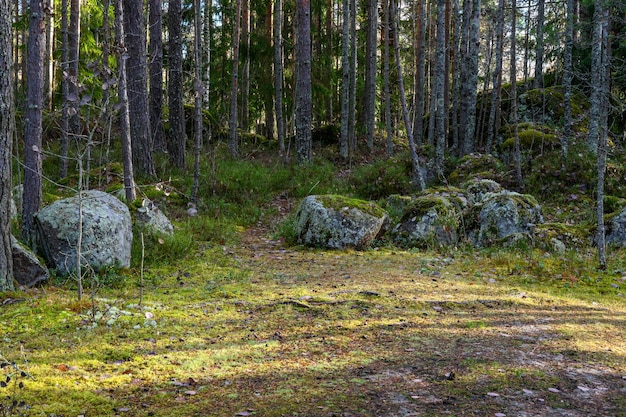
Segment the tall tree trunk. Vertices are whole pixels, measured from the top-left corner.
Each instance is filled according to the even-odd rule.
[[[348,134],[349,118],[350,68],[350,58],[349,54],[350,38],[350,0],[343,0],[343,16],[342,55],[342,72],[341,95],[341,120],[340,143],[339,149],[341,157],[347,161],[349,154],[349,138]]]
[[[46,66],[45,81],[44,79],[47,109],[50,111],[54,111],[54,88],[55,90],[54,81],[55,83],[54,74],[54,58],[53,56],[55,44],[55,34],[54,13],[46,13],[46,25],[47,29],[46,42]],[[54,9],[54,4],[50,6]]]
[[[69,133],[76,141],[81,133],[79,108],[80,100],[79,96],[80,94],[79,88],[80,82],[79,78],[80,48],[80,30],[81,0],[70,0],[70,9],[68,33],[68,55],[69,61],[68,66],[69,86]]]
[[[143,14],[143,0],[123,0],[125,41],[128,53],[127,68],[128,95],[131,129],[133,166],[139,174],[147,176],[155,176],[152,141],[150,136],[147,83],[146,44],[146,38]]]
[[[463,114],[465,114],[465,123],[461,122],[462,130],[462,154],[467,154],[473,152],[474,148],[476,121],[477,88],[478,82],[478,65],[480,17],[481,0],[466,0],[471,2],[471,14],[469,24],[469,28],[467,48],[466,63],[464,71],[467,73],[466,83],[461,86],[462,90],[462,102]]]
[[[601,74],[601,84],[596,87],[601,90],[601,108],[599,124],[598,153],[597,170],[597,211],[598,247],[599,269],[603,270],[607,270],[606,244],[605,237],[604,210],[604,187],[607,153],[608,131],[608,120],[611,70],[610,67],[610,44],[608,39],[610,31],[609,28],[610,23],[609,18],[609,5],[605,4],[601,0],[596,3],[596,11],[598,18],[595,24],[601,26],[601,64],[597,71]]]
[[[575,0],[567,0],[566,15],[565,44],[563,71],[564,99],[564,131],[561,143],[561,148],[564,158],[567,154],[569,145],[573,132],[572,109],[571,97],[572,93],[573,65],[572,61],[573,47],[574,21],[574,6]]]
[[[69,50],[68,5],[68,0],[62,0],[61,7],[62,52],[61,67],[62,72],[61,83],[62,96],[61,135],[61,148],[59,172],[59,178],[66,178],[68,170],[69,136],[69,102],[68,98],[70,89],[69,66]]]
[[[204,97],[203,99],[204,103],[210,103],[210,77],[211,73],[210,69],[211,57],[211,46],[212,6],[212,0],[204,0],[203,43],[203,50],[205,54],[204,64],[205,68],[203,72]],[[208,127],[210,130],[210,125]],[[210,134],[208,136],[210,139]]]
[[[22,215],[22,236],[24,241],[32,246],[34,229],[34,217],[41,207],[42,201],[42,121],[43,99],[43,71],[45,48],[45,2],[41,0],[31,0],[30,5],[29,31],[27,53],[27,104],[25,109],[24,138],[24,189]]]
[[[504,0],[499,0],[498,4],[496,28],[495,67],[492,77],[492,83],[491,102],[487,127],[487,139],[486,152],[490,154],[495,141],[496,123],[496,117],[497,111],[500,105],[500,98],[501,84],[500,86],[502,68],[503,54],[504,22]]]
[[[543,88],[543,74],[544,40],[545,3],[545,0],[538,0],[538,2],[536,36],[536,48],[535,71],[534,88]]]
[[[129,106],[126,63],[128,58],[126,51],[124,23],[124,17],[123,0],[114,0],[115,16],[115,29],[117,48],[118,80],[118,101],[120,109],[120,132],[122,153],[123,173],[123,181],[126,200],[130,203],[136,199],[133,164],[133,152],[131,140],[131,127]]]
[[[384,58],[383,56],[384,64],[383,74],[384,78],[384,92],[385,114],[385,123],[387,142],[386,153],[387,151],[387,156],[391,156],[393,152],[393,136],[392,131],[391,108],[390,81],[390,50],[390,13],[395,12],[390,9],[389,0],[382,0],[383,4],[384,22],[384,46]],[[395,38],[396,34],[393,35]]]
[[[245,131],[249,131],[249,103],[250,81],[250,33],[251,21],[250,4],[249,0],[242,0],[241,34],[241,56],[243,61],[241,67],[241,111],[239,112],[240,124],[240,128]]]
[[[242,0],[236,0],[236,8],[233,26],[233,66],[231,88],[230,116],[229,127],[230,128],[229,145],[230,154],[234,157],[238,156],[238,114],[239,66],[240,27],[240,20],[242,4],[241,5]]]
[[[14,290],[11,242],[12,156],[14,127],[14,107],[12,61],[12,18],[10,1],[2,1],[0,5],[0,96],[3,100],[0,100],[0,293]]]
[[[356,32],[357,10],[357,5],[356,0],[350,0],[350,8],[352,12],[350,16],[350,77],[349,100],[348,138],[349,146],[349,150],[350,154],[354,154],[356,147],[356,85],[357,63],[357,36]]]
[[[162,25],[162,0],[149,0],[149,87],[150,126],[151,130],[151,136],[154,150],[158,152],[165,152],[165,142],[162,118],[163,118],[162,106],[163,98],[163,49],[162,34],[163,30]]]
[[[311,163],[312,141],[311,123],[312,105],[311,56],[311,27],[310,4],[310,0],[296,0],[296,26],[297,30],[296,37],[296,79],[295,116],[297,151],[297,159],[298,163]]]
[[[391,0],[390,9],[394,11],[392,22],[392,30],[396,35],[393,36],[394,42],[396,65],[399,89],[399,94],[401,102],[403,117],[412,160],[412,180],[414,185],[418,187],[420,191],[424,191],[426,187],[425,181],[421,169],[415,143],[413,136],[406,100],[404,86],[400,53],[399,36],[397,36],[397,26],[396,21],[397,19],[395,11],[396,10],[395,1]]]
[[[275,107],[277,131],[279,150],[281,156],[285,155],[285,125],[283,111],[283,97],[284,93],[283,84],[283,53],[282,30],[282,0],[275,0],[274,7],[274,58],[275,93]]]
[[[195,201],[198,199],[198,195],[200,183],[200,157],[202,145],[203,125],[202,109],[203,105],[203,86],[202,82],[203,78],[202,73],[203,64],[202,59],[203,55],[202,46],[202,10],[200,0],[194,0],[194,44],[195,78],[194,82],[195,98],[194,106],[195,106],[194,159],[194,169],[192,193],[192,200]]]
[[[266,137],[272,139],[274,138],[274,126],[275,122],[274,117],[275,112],[274,95],[271,88],[263,88],[262,91],[265,121],[264,119]],[[262,34],[264,38],[264,47],[268,53],[267,58],[269,58],[269,54],[272,43],[272,6],[271,2],[266,2],[263,19],[257,23],[260,27],[262,24]],[[271,86],[274,80],[273,73],[273,65],[263,65],[263,71],[257,76],[263,86]],[[250,84],[250,78],[248,74],[248,79],[247,83]],[[263,59],[265,62],[265,53]]]
[[[515,148],[515,162],[516,180],[519,190],[522,190],[523,186],[523,182],[521,170],[521,154],[518,127],[517,102],[517,79],[516,56],[516,21],[517,9],[516,0],[512,0],[511,38],[510,39],[511,48],[510,53],[510,67],[511,89],[511,122],[513,125],[513,129]]]
[[[588,138],[588,146],[593,153],[597,152],[600,133],[600,124],[603,100],[602,96],[603,90],[604,75],[600,70],[602,67],[602,52],[603,30],[602,20],[603,18],[603,0],[596,1],[596,7],[593,19],[594,20],[592,40],[591,59],[591,87]]]
[[[181,21],[182,17],[181,0],[169,0],[168,20],[169,36],[169,78],[168,87],[169,119],[170,129],[167,144],[170,162],[173,165],[179,168],[185,168],[185,150],[186,138],[183,95],[183,67],[182,32]]]
[[[420,145],[424,142],[423,138],[424,126],[423,126],[425,94],[425,64],[426,24],[425,9],[424,4],[426,0],[417,0],[416,2],[417,40],[415,47],[416,65],[415,89],[414,118],[413,131],[416,145]]]
[[[452,87],[451,124],[450,128],[452,137],[452,147],[457,153],[459,149],[459,116],[460,94],[460,73],[462,56],[459,53],[459,49],[454,45],[459,45],[461,36],[460,29],[461,28],[459,14],[459,0],[454,0],[453,6],[454,22],[454,38],[453,45],[450,46],[452,57]]]
[[[435,107],[431,112],[431,116],[434,112],[435,124],[435,147],[436,151],[435,158],[435,170],[439,178],[443,178],[443,170],[445,146],[445,117],[444,98],[445,54],[446,45],[445,42],[445,13],[446,0],[437,0],[437,18],[436,41],[436,50],[433,89],[433,93],[435,97]]]
[[[377,64],[378,20],[378,0],[368,0],[368,19],[367,28],[365,84],[365,119],[367,139],[367,146],[371,152],[374,146],[374,140],[376,101],[376,86]]]

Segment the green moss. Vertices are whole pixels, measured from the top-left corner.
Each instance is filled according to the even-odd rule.
[[[491,179],[497,182],[502,182],[501,174],[504,170],[504,166],[502,162],[492,155],[486,154],[475,154],[466,155],[460,159],[457,167],[450,175],[448,179],[450,183],[456,185],[461,184],[471,179]]]
[[[358,209],[358,210],[376,217],[382,217],[386,214],[384,210],[375,203],[373,202],[347,197],[339,195],[328,194],[315,197],[327,208],[330,208],[338,211],[347,207]]]
[[[586,224],[573,225],[565,223],[543,223],[535,226],[533,235],[535,239],[536,246],[541,248],[548,249],[552,248],[552,239],[557,239],[563,242],[568,246],[578,248],[582,247],[589,244],[591,237],[590,230],[590,226]]]
[[[556,135],[543,132],[534,128],[530,128],[519,131],[518,135],[520,144],[520,150],[532,150],[539,151],[547,147],[547,148],[552,149],[560,145],[560,143]],[[503,151],[510,151],[514,150],[515,144],[515,137],[510,137],[504,141],[501,147]]]

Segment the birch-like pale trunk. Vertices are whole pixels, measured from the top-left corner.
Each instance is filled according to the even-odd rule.
[[[237,157],[239,153],[238,144],[238,101],[239,79],[239,58],[240,36],[240,20],[242,5],[242,0],[236,0],[236,7],[234,20],[233,39],[233,67],[231,85],[230,119],[229,122],[229,150],[232,157]]]

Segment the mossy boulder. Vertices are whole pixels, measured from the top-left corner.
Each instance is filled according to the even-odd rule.
[[[369,247],[380,231],[387,218],[385,211],[374,203],[362,200],[352,199],[337,195],[312,195],[303,199],[296,213],[296,233],[298,243],[308,246],[336,249],[354,248],[360,250]]]
[[[462,199],[457,199],[455,195],[427,194],[415,198],[407,207],[400,221],[392,231],[393,241],[400,246],[424,248],[429,247],[439,247],[453,245],[458,241],[459,236],[458,231],[462,216]]]
[[[491,154],[484,154],[472,153],[461,158],[455,170],[450,175],[448,179],[451,184],[456,185],[461,184],[474,179],[490,179],[500,183],[504,172],[504,166],[502,162]]]
[[[575,225],[564,223],[546,223],[537,225],[533,232],[534,241],[536,246],[548,251],[560,253],[567,249],[582,248],[590,243],[590,230],[588,225],[581,224]]]
[[[464,185],[465,189],[468,203],[471,206],[482,203],[486,195],[491,194],[498,193],[502,191],[502,186],[498,183],[492,180],[486,179],[476,179],[468,181]]]
[[[626,207],[621,210],[605,216],[605,225],[606,229],[605,240],[608,245],[618,246],[622,247],[626,246]]]
[[[38,248],[50,267],[55,268],[59,274],[64,276],[77,270],[78,243],[80,234],[81,246],[80,250],[82,262],[97,271],[103,268],[113,266],[130,267],[132,236],[131,216],[128,207],[115,197],[102,191],[90,190],[81,193],[81,195],[57,201],[39,211],[35,218],[38,234],[37,238]],[[79,215],[82,215],[82,229],[79,224]]]
[[[520,150],[524,152],[528,152],[532,154],[537,154],[541,153],[545,150],[552,150],[560,146],[559,138],[553,132],[549,133],[545,131],[547,129],[539,129],[533,125],[525,128],[520,126],[518,130],[518,134],[520,146]],[[514,136],[508,136],[501,145],[501,151],[509,153],[515,151],[515,140]]]
[[[477,205],[472,208],[475,218],[469,234],[470,239],[478,246],[482,247],[504,242],[510,236],[523,234],[530,235],[534,227],[538,224],[543,223],[543,219],[541,207],[533,196],[509,191],[504,191],[485,195],[483,203]],[[468,220],[468,224],[473,223]],[[516,236],[515,240],[519,240]]]

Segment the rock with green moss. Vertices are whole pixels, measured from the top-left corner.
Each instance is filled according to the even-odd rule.
[[[298,243],[309,246],[336,249],[354,248],[360,250],[369,247],[380,231],[387,217],[386,212],[374,203],[335,195],[312,195],[303,199],[296,213],[296,231]]]
[[[543,219],[541,207],[533,196],[526,194],[521,194],[504,190],[498,193],[490,193],[484,196],[483,204],[475,206],[474,211],[478,210],[476,229],[469,232],[470,237],[477,246],[488,246],[502,242],[508,237],[513,235],[526,234],[530,235],[532,231],[537,224],[543,223]]]
[[[165,214],[161,211],[157,205],[148,199],[144,198],[142,201],[141,206],[136,209],[135,218],[135,223],[140,229],[149,233],[149,234],[164,235],[173,235],[174,231],[174,228],[172,224]]]
[[[465,189],[468,203],[471,206],[478,204],[483,202],[486,195],[496,193],[502,192],[502,186],[495,181],[487,179],[475,179],[469,181],[464,184]]]
[[[462,207],[462,200],[455,200],[450,196],[446,196],[439,194],[427,194],[414,199],[405,211],[399,223],[392,231],[392,236],[395,243],[401,246],[422,248],[454,245],[459,240],[458,231],[461,219]]]
[[[484,154],[472,153],[461,158],[455,170],[450,175],[448,179],[451,184],[461,184],[473,179],[490,179],[500,182],[504,171],[504,166],[502,162],[492,155]]]
[[[626,246],[626,208],[616,213],[606,216],[605,221],[606,229],[605,240],[607,244],[615,246],[619,246],[623,247]]]
[[[24,246],[11,234],[11,248],[13,264],[13,274],[15,279],[21,286],[30,287],[48,279],[49,277],[49,272],[47,268],[32,251]]]
[[[591,242],[589,225],[584,224],[550,223],[543,223],[536,226],[533,232],[535,246],[551,252],[561,253],[568,249],[585,247]]]
[[[80,234],[81,247],[80,251],[82,261],[96,271],[109,266],[130,267],[132,232],[131,216],[128,207],[115,197],[102,191],[90,190],[82,193],[78,196],[57,201],[39,211],[35,219],[38,233],[37,240],[43,255],[50,267],[56,268],[59,274],[64,276],[77,270],[78,243]],[[82,229],[79,223],[79,217],[82,221]]]

